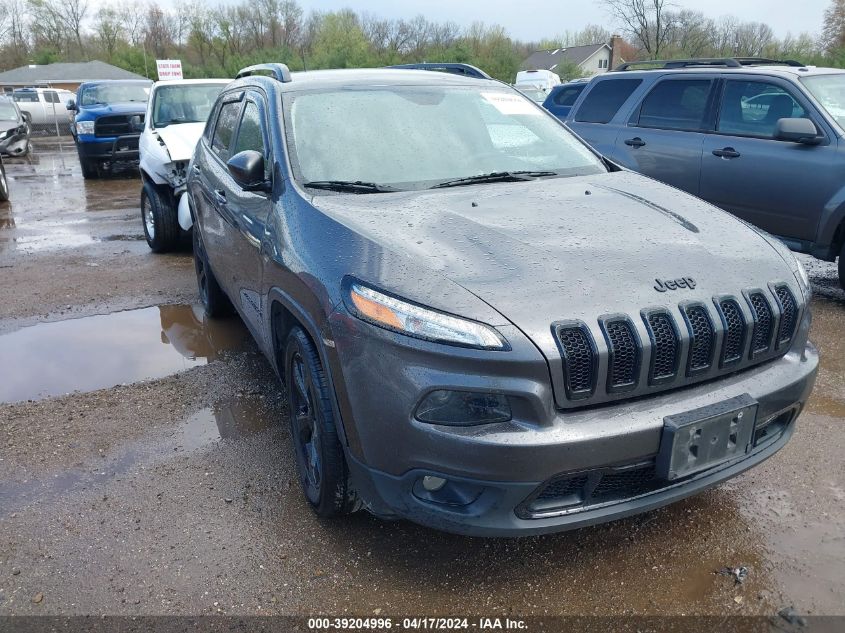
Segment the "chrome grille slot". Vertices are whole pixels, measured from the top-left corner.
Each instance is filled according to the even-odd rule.
[[[690,336],[690,347],[687,365],[687,375],[690,376],[707,371],[711,367],[715,342],[715,331],[709,315],[705,307],[701,305],[688,305],[683,308],[683,313],[685,317]]]

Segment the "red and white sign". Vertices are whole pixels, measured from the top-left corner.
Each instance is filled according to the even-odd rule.
[[[181,60],[156,60],[158,76],[159,81],[170,80],[182,80],[183,78]]]

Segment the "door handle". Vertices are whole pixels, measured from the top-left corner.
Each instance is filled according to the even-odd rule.
[[[228,203],[226,198],[225,191],[221,190],[214,190],[215,199],[218,204],[225,205]]]
[[[731,147],[724,147],[726,148],[713,150],[712,153],[715,156],[723,158],[735,158],[740,157],[741,154]]]
[[[627,139],[623,142],[627,145],[636,148],[641,147],[646,145],[646,142],[639,137],[635,137],[630,139]]]

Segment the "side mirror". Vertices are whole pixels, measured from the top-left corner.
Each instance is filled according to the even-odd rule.
[[[69,99],[66,104],[66,109],[70,111],[75,111],[77,110],[76,103],[74,99]]]
[[[21,114],[23,119],[26,123],[30,123],[31,121],[31,113],[27,111],[21,111]]]
[[[268,192],[270,189],[270,184],[265,177],[265,163],[263,155],[256,151],[252,150],[247,150],[239,153],[230,158],[227,163],[227,167],[230,173],[238,185],[245,191],[263,191]]]
[[[144,124],[141,119],[140,115],[134,115],[129,119],[129,124],[131,131],[138,133],[142,132],[144,128]]]
[[[815,125],[810,119],[804,118],[782,118],[777,121],[775,134],[775,138],[778,140],[812,145],[820,143],[822,139]]]

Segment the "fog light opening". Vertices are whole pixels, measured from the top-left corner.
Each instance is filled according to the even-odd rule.
[[[422,485],[425,490],[429,492],[436,492],[442,489],[446,484],[447,480],[443,478],[434,476],[424,476],[422,479]]]
[[[414,416],[420,421],[435,424],[458,426],[506,422],[512,419],[511,407],[507,396],[503,394],[483,392],[470,392],[446,390],[436,390],[429,393],[422,401],[417,408]]]

